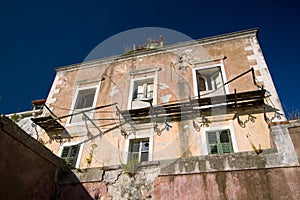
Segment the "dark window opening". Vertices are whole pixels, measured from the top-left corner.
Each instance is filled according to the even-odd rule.
[[[216,90],[223,86],[223,80],[220,67],[214,67],[210,68],[200,69],[196,70],[197,87],[199,92],[202,92]]]
[[[72,146],[64,146],[62,151],[61,158],[63,158],[66,162],[66,163],[75,168],[79,152],[80,146],[81,145],[74,145]]]
[[[80,90],[78,93],[76,101],[74,108],[75,109],[79,109],[88,108],[93,106],[94,100],[96,89],[97,88],[92,88],[90,89]]]

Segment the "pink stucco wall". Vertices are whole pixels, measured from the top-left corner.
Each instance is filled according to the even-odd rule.
[[[52,199],[56,198],[58,189],[55,183],[56,168],[64,166],[64,162],[44,146],[32,138],[14,123],[7,118],[1,116],[0,119],[0,175],[0,199],[12,199],[16,200],[21,199],[21,200],[32,199],[30,200]],[[80,191],[84,194],[85,190],[83,189]]]
[[[245,200],[249,199],[300,199],[300,182],[298,181],[300,178],[300,167],[294,167],[292,168],[278,168],[270,169],[246,170],[225,172],[205,173],[187,175],[161,176],[156,178],[154,184],[154,189],[152,195],[152,199],[203,199],[201,200],[210,199],[241,199]]]

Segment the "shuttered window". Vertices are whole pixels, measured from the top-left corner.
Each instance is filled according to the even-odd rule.
[[[232,142],[230,132],[229,130],[219,130],[215,131],[211,131],[207,132],[206,133],[208,148],[208,153],[211,154],[217,154],[228,153],[232,153],[233,151]]]
[[[71,146],[64,146],[62,151],[61,158],[63,158],[66,162],[67,163],[71,166],[75,168],[79,152],[80,146],[81,145],[75,145]]]
[[[132,100],[138,100],[149,99],[153,97],[153,89],[154,85],[153,83],[153,79],[147,79],[145,80],[135,81],[134,86],[132,98]]]
[[[131,85],[132,89],[132,98],[129,99],[131,105],[131,109],[135,109],[142,108],[150,106],[149,102],[153,103],[154,93],[155,93],[154,88],[154,78],[144,78],[146,79],[136,80],[133,81],[133,85]]]

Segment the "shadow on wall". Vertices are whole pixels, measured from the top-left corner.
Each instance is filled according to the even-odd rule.
[[[66,172],[70,171],[63,160],[55,155],[49,150],[26,133],[12,121],[1,114],[0,119],[0,167],[1,180],[0,178],[0,195],[1,199],[39,199],[37,200],[46,199],[93,199],[83,186],[79,183],[72,186],[76,188],[76,196],[69,196],[69,198],[65,198],[65,196],[61,196],[60,191],[61,185],[54,182],[58,169],[60,169]]]

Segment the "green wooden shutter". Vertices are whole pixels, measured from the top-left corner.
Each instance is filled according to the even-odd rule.
[[[69,146],[65,146],[62,151],[61,157],[65,159],[66,158],[68,157],[70,147]]]
[[[65,146],[62,151],[61,157],[71,166],[74,167],[76,166],[76,162],[77,160],[80,147],[80,145],[74,145],[72,146]]]
[[[231,153],[233,152],[232,142],[230,132],[229,130],[219,130],[217,131],[213,131],[207,132],[206,136],[207,136],[208,149],[208,153],[211,154]]]
[[[218,139],[217,135],[218,136],[216,131],[212,131],[214,132],[207,132],[208,149],[208,153],[211,154],[215,154],[219,153],[218,150]]]
[[[231,153],[233,152],[232,141],[231,143],[231,138],[229,130],[223,130],[219,132],[220,144],[221,149],[222,153]]]

